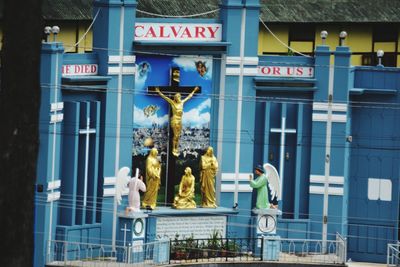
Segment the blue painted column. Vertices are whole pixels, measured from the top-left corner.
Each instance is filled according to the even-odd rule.
[[[253,79],[257,72],[258,58],[257,54],[258,34],[259,0],[223,0],[221,6],[220,17],[223,24],[223,40],[230,43],[225,60],[224,73],[221,73],[221,79],[224,79],[224,85],[220,90],[222,111],[220,108],[219,126],[219,138],[220,142],[217,156],[221,164],[221,191],[220,206],[231,207],[237,203],[240,210],[239,215],[243,211],[248,217],[248,212],[251,208],[251,199],[252,190],[249,185],[248,177],[253,170],[255,116],[256,104],[255,99],[256,93],[253,87]],[[239,227],[231,232],[244,237],[250,234],[245,227]],[[246,225],[250,223],[249,218],[235,219]],[[221,117],[221,112],[226,115]]]
[[[318,239],[322,238],[323,211],[324,189],[325,174],[326,142],[327,125],[326,121],[327,115],[327,104],[330,80],[333,87],[333,67],[331,72],[330,57],[331,52],[328,46],[317,46],[315,52],[315,78],[317,82],[317,86],[318,90],[314,93],[312,117],[312,128],[311,151],[310,181],[309,192],[309,212],[310,226],[309,228],[311,233],[309,237]]]
[[[94,15],[98,15],[93,27],[93,44],[94,50],[99,54],[99,75],[107,75],[112,77],[107,86],[105,106],[103,107],[104,117],[106,122],[103,137],[104,142],[102,146],[104,153],[102,174],[104,178],[103,185],[109,187],[104,189],[102,208],[102,236],[105,242],[112,240],[112,244],[115,245],[116,217],[117,211],[114,198],[115,192],[115,178],[118,171],[121,167],[126,166],[131,167],[132,131],[133,118],[132,120],[134,89],[135,59],[133,48],[134,30],[136,15],[136,0],[99,0],[94,2]]]
[[[325,72],[325,80],[328,84],[325,93],[319,99],[315,99],[313,106],[313,118],[312,161],[310,180],[310,210],[311,232],[322,233],[322,237],[318,234],[312,234],[312,238],[321,238],[325,240],[335,239],[335,233],[342,231],[347,215],[344,215],[343,207],[348,196],[344,194],[344,185],[347,178],[349,154],[349,148],[346,143],[346,139],[348,132],[346,125],[348,118],[347,109],[349,84],[350,66],[350,51],[348,47],[338,47],[334,53],[335,57],[335,65],[327,67],[324,62],[316,63],[318,69],[322,68]],[[324,81],[324,79],[318,79],[318,82]],[[326,71],[329,72],[326,78]],[[320,86],[320,90],[324,89]]]
[[[333,109],[334,115],[336,118],[332,128],[332,135],[335,137],[332,139],[331,160],[331,176],[337,180],[332,180],[330,186],[336,190],[337,194],[330,197],[330,208],[332,204],[332,209],[328,216],[333,217],[327,222],[332,224],[328,225],[328,233],[340,233],[343,235],[347,235],[347,211],[349,195],[348,185],[349,181],[350,153],[350,145],[348,137],[351,133],[351,113],[349,107],[349,90],[353,87],[350,66],[351,52],[348,46],[338,46],[334,52],[335,60],[335,68],[334,91],[333,99],[336,104]]]
[[[61,156],[60,143],[61,124],[63,119],[63,104],[61,101],[61,71],[64,49],[61,43],[43,43],[42,48],[40,76],[41,84],[40,125],[39,123],[40,143],[37,166],[37,173],[35,203],[35,215],[34,266],[44,266],[48,251],[48,239],[55,240],[55,228],[57,221],[58,200],[60,196],[60,186],[61,182],[60,171]]]

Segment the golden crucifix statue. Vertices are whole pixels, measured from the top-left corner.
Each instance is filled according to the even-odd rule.
[[[183,111],[184,103],[190,99],[194,94],[195,92],[199,90],[199,87],[195,87],[193,91],[184,99],[182,101],[180,93],[176,93],[172,99],[166,96],[162,93],[158,87],[156,87],[155,90],[160,96],[170,104],[172,112],[172,116],[170,119],[170,126],[173,132],[172,143],[172,154],[177,157],[179,156],[179,141],[181,133],[182,127],[182,123]]]

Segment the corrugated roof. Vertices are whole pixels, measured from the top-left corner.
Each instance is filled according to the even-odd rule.
[[[374,23],[400,22],[400,0],[260,0],[261,6],[261,17],[264,21],[274,23],[291,23],[295,22],[299,23],[344,22],[353,23],[376,22]],[[138,5],[137,9],[142,11],[169,16],[181,16],[202,13],[214,10],[218,8],[221,0],[138,0]],[[43,16],[45,20],[91,20],[93,15],[92,12],[92,6],[93,0],[43,0]],[[218,18],[218,12],[214,12],[201,17],[203,18]],[[137,17],[153,17],[153,16],[137,11]],[[2,13],[2,2],[5,0],[0,0],[0,17]]]
[[[400,0],[304,0],[300,1],[296,0],[259,0],[262,6],[261,11],[261,17],[264,21],[271,22],[307,22],[311,23],[328,22],[350,22],[354,23],[373,22],[400,22]]]
[[[44,20],[92,20],[92,10],[93,0],[43,0],[42,8],[42,12]]]
[[[184,16],[188,15],[205,13],[219,8],[219,0],[139,0],[138,3],[137,9],[143,11],[151,13],[166,15],[171,16]],[[201,16],[196,18],[218,18],[218,12],[214,12],[206,15]],[[153,17],[146,14],[137,11],[137,17]]]

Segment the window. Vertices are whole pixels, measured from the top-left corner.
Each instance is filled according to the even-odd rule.
[[[313,25],[305,24],[301,24],[299,25],[291,25],[289,29],[289,46],[295,50],[300,52],[305,53],[312,55],[313,53],[315,42],[315,26]]]
[[[289,31],[289,41],[309,41],[314,42],[315,38],[315,27],[314,25],[302,24],[304,25],[301,24],[297,25],[291,25]]]
[[[374,42],[397,42],[398,36],[398,30],[396,26],[394,25],[387,24],[385,25],[379,25],[374,27],[373,32],[373,38]]]
[[[397,63],[397,58],[398,52],[397,54],[398,40],[398,25],[391,24],[387,24],[383,25],[379,24],[373,28],[373,47],[372,49],[373,53],[371,63],[373,66],[378,64],[378,60],[376,56],[376,51],[382,49],[385,53],[382,59],[382,65],[389,67],[396,67]]]
[[[391,201],[392,199],[392,183],[390,179],[369,178],[368,181],[368,199],[370,200],[374,200]]]
[[[383,57],[380,63],[386,67],[396,67],[397,57],[397,53],[389,52],[385,52]],[[378,58],[376,54],[377,53],[366,53],[362,55],[362,65],[367,66],[374,66],[378,65]]]

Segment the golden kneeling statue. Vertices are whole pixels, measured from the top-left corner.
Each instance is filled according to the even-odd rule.
[[[185,173],[182,177],[179,187],[179,191],[177,195],[175,196],[174,201],[172,207],[178,209],[191,209],[196,208],[196,204],[194,200],[195,184],[195,178],[192,174],[191,168],[186,166]]]
[[[216,202],[215,189],[215,177],[217,173],[218,169],[218,162],[216,158],[213,154],[213,148],[209,146],[206,152],[201,158],[200,165],[200,179],[201,189],[202,201],[201,206],[204,208],[217,208]]]
[[[146,160],[146,184],[147,190],[144,196],[142,203],[143,208],[149,207],[152,209],[156,208],[158,191],[160,187],[161,179],[160,181],[161,171],[161,165],[157,157],[158,153],[157,148],[152,148]]]
[[[200,87],[195,87],[194,89],[185,99],[181,100],[181,96],[180,93],[176,93],[174,96],[173,100],[164,95],[159,89],[158,87],[154,89],[160,96],[170,104],[172,111],[172,116],[170,119],[170,126],[173,132],[172,143],[172,154],[177,157],[179,156],[179,141],[181,133],[182,127],[182,120],[184,103],[190,99],[199,88]]]

